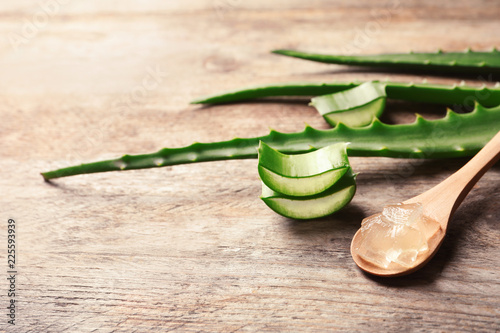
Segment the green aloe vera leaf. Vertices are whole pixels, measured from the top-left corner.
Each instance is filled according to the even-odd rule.
[[[371,123],[374,118],[378,118],[383,112],[385,107],[386,101],[385,85],[378,82],[366,82],[358,86],[339,92],[312,98],[310,105],[314,106],[327,122],[334,127],[341,122],[348,126],[357,127],[365,126]]]
[[[345,143],[337,143],[308,153],[288,155],[280,152],[270,147],[265,143],[261,141],[259,145],[258,154],[258,170],[261,178],[265,185],[275,191],[285,195],[294,196],[304,196],[313,195],[324,191],[330,187],[344,175],[349,167]]]
[[[488,109],[477,104],[473,113],[458,114],[450,110],[444,118],[433,120],[427,120],[418,115],[414,123],[393,125],[385,124],[376,119],[369,126],[357,128],[350,127],[340,124],[334,128],[325,130],[318,130],[308,126],[303,131],[294,133],[282,133],[272,130],[268,135],[251,138],[236,138],[228,141],[205,143],[197,143],[181,148],[164,148],[155,153],[136,155],[125,155],[120,158],[78,165],[42,173],[46,180],[73,175],[102,172],[149,168],[191,163],[222,160],[256,158],[259,140],[284,153],[301,153],[315,150],[339,142],[348,142],[347,151],[349,156],[377,156],[407,158],[445,158],[475,155],[500,129],[500,106]]]
[[[488,74],[500,72],[500,52],[495,49],[489,52],[477,52],[469,49],[464,52],[444,52],[440,51],[433,53],[417,53],[415,52],[405,53],[370,55],[333,55],[310,53],[292,50],[275,50],[271,53],[325,63],[360,66],[381,67],[405,70],[421,70],[441,72],[460,73]]]
[[[447,105],[472,105],[474,101],[479,101],[484,107],[492,107],[500,105],[500,86],[490,87],[470,87],[463,84],[457,85],[444,85],[421,83],[412,83],[388,82],[382,82],[386,87],[387,98],[414,102],[433,103]],[[298,83],[280,83],[276,84],[252,87],[230,91],[194,100],[191,104],[211,104],[235,102],[258,98],[284,96],[316,96],[334,93],[355,87],[360,85],[364,82],[352,81],[354,82],[333,82],[311,83],[306,82]]]
[[[310,219],[323,217],[331,214],[341,209],[351,201],[355,193],[356,189],[355,177],[350,170],[337,182],[325,191],[313,196],[299,197],[287,196],[274,191],[262,183],[262,194],[261,198],[267,206],[277,213],[283,216],[296,219]]]

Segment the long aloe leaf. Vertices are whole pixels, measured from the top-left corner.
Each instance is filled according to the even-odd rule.
[[[382,67],[407,70],[420,70],[461,73],[487,74],[500,72],[500,52],[495,49],[489,52],[476,52],[469,49],[464,52],[445,52],[439,51],[435,53],[410,53],[367,55],[333,55],[309,53],[291,50],[276,50],[272,53],[298,58],[319,62],[337,64],[377,67]]]
[[[388,82],[382,82],[386,87],[387,98],[391,99],[415,102],[433,103],[447,105],[458,105],[469,104],[476,100],[486,107],[491,107],[500,105],[500,87],[497,83],[496,87],[489,88],[485,86],[477,88],[464,85],[442,85],[422,83],[418,84],[412,83]],[[193,104],[209,104],[226,103],[265,97],[288,96],[318,96],[337,92],[352,88],[360,85],[365,82],[356,81],[351,82],[295,83],[283,83],[245,88],[240,90],[236,90],[197,99],[191,102]]]
[[[283,133],[272,131],[268,135],[254,138],[238,138],[228,141],[209,143],[195,143],[189,146],[180,148],[165,148],[155,153],[139,155],[126,155],[121,158],[79,165],[42,173],[45,180],[79,174],[160,167],[172,165],[210,161],[235,159],[256,158],[259,139],[284,153],[294,153],[307,152],[339,142],[349,142],[348,154],[352,156],[375,156],[421,158],[441,158],[473,155],[500,130],[500,106],[488,109],[477,104],[473,113],[458,114],[451,111],[443,118],[435,120],[426,120],[419,116],[412,124],[389,125],[376,120],[370,125],[360,128],[353,128],[340,124],[335,128],[327,130],[318,130],[307,126],[304,131],[293,133]]]

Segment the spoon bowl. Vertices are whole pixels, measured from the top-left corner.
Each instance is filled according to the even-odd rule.
[[[421,203],[423,210],[423,215],[438,222],[441,228],[437,232],[432,235],[427,235],[428,251],[419,254],[411,267],[407,267],[391,262],[386,268],[380,267],[365,260],[359,255],[358,250],[362,242],[361,229],[356,232],[351,244],[351,254],[356,264],[364,271],[377,276],[399,276],[411,273],[421,268],[435,255],[443,241],[448,225],[449,220],[472,188],[483,175],[489,169],[500,159],[500,132],[498,132],[471,160],[460,169],[442,182],[429,190],[417,196],[404,201],[403,204]]]

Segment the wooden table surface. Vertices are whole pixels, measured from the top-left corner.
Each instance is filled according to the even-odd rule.
[[[499,45],[500,9],[496,1],[289,1],[198,0],[194,1],[46,1],[2,2],[0,21],[0,111],[1,265],[7,277],[7,220],[16,220],[16,326],[7,324],[8,280],[0,283],[0,331],[25,332],[263,331],[327,331],[493,332],[500,330],[500,205],[500,166],[493,167],[475,187],[450,224],[449,233],[439,253],[423,270],[404,278],[382,279],[365,275],[353,264],[348,247],[363,217],[378,212],[384,204],[398,202],[430,188],[463,165],[466,159],[424,161],[380,158],[350,158],[355,172],[360,172],[356,197],[344,210],[329,217],[307,222],[293,221],[273,213],[259,199],[260,187],[255,160],[241,160],[69,177],[45,184],[38,172],[70,165],[188,144],[267,134],[270,127],[282,131],[298,131],[307,123],[316,128],[328,128],[320,116],[304,101],[255,102],[209,107],[189,106],[190,99],[228,89],[273,82],[381,79],[454,83],[462,78],[374,72],[285,58],[268,53],[275,48],[293,48],[312,51],[362,54],[392,52],[476,49],[485,50]],[[445,113],[444,107],[390,102],[384,120],[395,122],[411,121],[414,111],[435,118]],[[467,77],[471,85],[496,79],[491,77]]]

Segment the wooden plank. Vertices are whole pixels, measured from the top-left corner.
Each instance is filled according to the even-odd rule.
[[[215,162],[142,171],[76,176],[44,184],[38,172],[67,165],[187,144],[266,134],[269,127],[284,131],[298,131],[306,123],[318,128],[327,128],[322,119],[304,102],[248,103],[201,108],[187,104],[194,97],[237,87],[274,82],[365,79],[422,80],[418,75],[354,72],[340,66],[329,66],[275,56],[267,52],[275,48],[294,47],[312,51],[368,53],[392,51],[477,48],[486,49],[495,45],[500,9],[490,1],[397,3],[387,2],[318,1],[314,6],[299,1],[255,2],[227,1],[195,1],[190,3],[111,1],[103,3],[65,2],[34,35],[15,47],[8,38],[23,34],[23,24],[40,12],[40,5],[22,2],[1,5],[0,30],[7,38],[0,41],[0,88],[1,114],[0,183],[2,207],[0,245],[7,246],[7,219],[16,219],[18,258],[16,327],[9,326],[2,315],[0,330],[16,332],[165,331],[378,331],[500,331],[500,284],[496,275],[500,268],[499,205],[500,167],[495,167],[480,181],[449,226],[449,233],[438,255],[422,270],[408,277],[386,280],[366,276],[357,269],[349,254],[350,241],[363,217],[379,211],[384,204],[404,200],[433,186],[463,165],[467,160],[423,161],[376,158],[352,158],[353,169],[359,173],[358,191],[352,203],[337,215],[309,222],[296,222],[274,214],[259,200],[260,188],[255,160]],[[390,103],[387,121],[410,121],[415,110],[434,118],[445,112],[439,107]],[[429,82],[456,83],[458,78],[428,77]],[[5,310],[9,300],[3,281],[0,302]],[[469,77],[466,81],[476,84],[493,79]],[[3,249],[1,262],[8,260]]]

